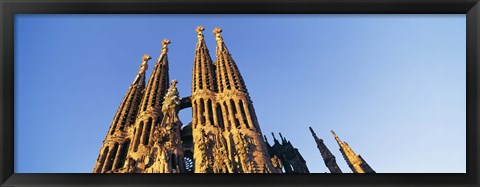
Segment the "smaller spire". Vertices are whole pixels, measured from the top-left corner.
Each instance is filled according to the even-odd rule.
[[[282,143],[283,143],[287,142],[285,138],[283,137],[281,133],[279,133],[280,139],[281,137]]]
[[[275,136],[273,132],[271,132],[272,136],[274,140],[274,144],[278,144],[279,143]]]
[[[204,39],[203,31],[205,30],[203,26],[198,26],[195,31],[197,32],[197,36],[198,40],[200,40]]]
[[[310,130],[312,135],[315,140],[315,141],[319,141],[323,142],[323,140],[318,138],[316,134],[313,129],[314,128],[309,127]]]

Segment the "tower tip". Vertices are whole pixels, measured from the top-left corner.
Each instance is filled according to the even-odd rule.
[[[219,42],[223,42],[223,39],[220,33],[222,32],[222,29],[218,27],[214,28],[213,32],[212,30],[213,33],[216,37],[216,41]]]
[[[203,39],[203,35],[204,27],[202,26],[198,26],[195,30],[197,33],[197,37],[199,40]]]
[[[168,39],[164,39],[162,42],[162,46],[166,46],[172,42]]]
[[[162,42],[162,54],[165,54],[168,50],[168,44],[169,44],[172,42],[168,39],[164,39]]]
[[[204,31],[204,27],[202,26],[197,26],[195,31],[198,33]]]
[[[146,62],[151,59],[151,56],[148,54],[144,54],[141,59],[143,61],[141,62]]]
[[[276,138],[273,132],[271,132],[272,138],[273,136],[274,141],[276,141]]]
[[[172,87],[173,86],[177,84],[179,82],[175,79],[174,78],[171,82]]]
[[[218,27],[217,27],[215,28],[214,28],[213,32],[212,30],[213,34],[215,34],[216,35],[221,33],[222,31],[222,29]]]

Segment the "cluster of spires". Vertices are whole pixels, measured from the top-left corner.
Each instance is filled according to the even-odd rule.
[[[235,63],[230,55],[221,35],[222,30],[218,27],[213,30],[217,43],[216,50],[216,62],[212,62],[204,40],[203,32],[204,28],[200,26],[196,28],[198,42],[196,48],[192,81],[192,96],[180,99],[182,104],[188,103],[193,108],[192,126],[197,135],[206,132],[215,136],[218,142],[208,144],[216,145],[215,149],[224,150],[229,146],[239,146],[236,150],[244,149],[248,151],[244,155],[252,159],[237,158],[239,163],[234,163],[226,158],[219,164],[201,165],[211,159],[217,159],[224,154],[228,154],[220,151],[215,152],[197,147],[193,148],[204,153],[196,152],[194,156],[196,170],[203,173],[216,172],[263,172],[280,173],[278,165],[271,162],[277,155],[281,157],[279,152],[272,152],[272,148],[280,144],[273,134],[274,145],[270,146],[264,135],[266,145],[261,141],[262,137],[256,116],[243,79]],[[148,83],[145,85],[145,73],[148,68],[147,62],[152,58],[146,53],[141,59],[142,63],[139,71],[116,113],[94,168],[94,173],[115,172],[186,172],[183,162],[184,154],[180,138],[180,130],[181,122],[177,120],[178,106],[173,110],[171,115],[161,109],[169,87],[168,60],[167,56],[169,40],[165,38],[162,42],[162,49]],[[154,154],[167,158],[164,164],[157,167],[151,167],[152,158],[146,158],[144,153],[150,152],[155,143],[158,129],[163,127],[167,123],[175,126],[173,141],[169,149]],[[331,131],[340,147],[341,153],[354,173],[375,173],[360,155],[356,155],[346,142],[342,142],[335,133]],[[279,158],[284,164],[289,164],[292,168],[291,172],[308,173],[305,161],[298,152],[280,132],[281,145],[293,150],[293,158]],[[335,160],[333,155],[310,127],[310,131],[316,142],[324,161],[331,173],[342,173]],[[229,145],[219,139],[225,138],[220,131],[239,139],[229,140]],[[249,138],[258,145],[249,145],[243,138]],[[269,151],[271,158],[267,158],[263,151]],[[175,90],[176,81],[174,80],[171,86]],[[212,107],[210,101],[219,102]],[[251,146],[255,147],[256,152],[251,152]],[[224,101],[215,101],[216,96]],[[243,163],[255,163],[250,166]],[[228,116],[228,113],[238,115]],[[226,112],[226,117],[221,116]],[[243,139],[244,143],[238,142]]]
[[[200,25],[196,30],[198,41],[196,46],[192,79],[192,95],[178,100],[179,94],[169,94],[177,98],[167,98],[169,89],[168,46],[171,42],[167,39],[163,40],[161,53],[146,85],[146,72],[151,55],[146,54],[142,56],[140,69],[117,110],[94,167],[94,173],[182,173],[192,171],[187,168],[184,159],[194,159],[194,169],[196,173],[277,173],[266,153],[266,144],[262,141],[262,136],[255,112],[243,79],[220,34],[222,30],[218,27],[213,30],[216,42],[216,59],[214,63],[210,57],[209,52],[204,40],[203,32],[204,28]],[[178,110],[192,106],[192,122],[190,127],[194,141],[193,146],[184,144],[181,129],[182,124],[178,119]],[[165,108],[165,101],[169,101],[173,105]],[[172,81],[171,89],[175,89],[176,81]]]

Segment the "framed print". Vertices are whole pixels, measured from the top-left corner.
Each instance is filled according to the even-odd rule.
[[[0,152],[2,185],[80,185],[164,185],[168,186],[227,185],[277,186],[330,185],[478,185],[478,62],[479,8],[478,1],[458,1],[448,0],[433,2],[420,0],[404,1],[263,1],[251,2],[217,1],[115,1],[90,2],[60,1],[1,1],[2,22],[1,115],[2,122]]]

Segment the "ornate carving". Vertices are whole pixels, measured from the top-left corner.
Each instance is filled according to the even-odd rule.
[[[151,57],[151,56],[147,54],[144,54],[141,59],[142,59],[142,62],[145,63],[152,58]]]
[[[177,115],[178,111],[178,107],[180,104],[180,97],[176,85],[179,82],[176,80],[171,80],[171,85],[166,94],[164,97],[164,101],[162,107],[162,113],[164,113],[168,119],[171,119],[165,123],[171,125],[177,121],[179,120]],[[172,127],[167,125],[167,130],[168,130],[172,129]]]
[[[134,159],[130,157],[129,156],[126,163],[125,161],[125,166],[127,174],[128,173],[134,173],[135,171],[135,167],[136,163]]]
[[[198,26],[195,31],[197,32],[197,38],[200,40],[204,38],[202,30],[203,31],[204,31],[204,27],[202,26]]]
[[[171,43],[169,39],[164,39],[162,42],[162,52],[160,53],[165,54],[167,51],[168,53],[168,44],[170,44]]]
[[[216,37],[216,41],[218,42],[222,42],[223,40],[223,39],[220,33],[222,32],[222,29],[217,27],[212,31],[213,33]]]

